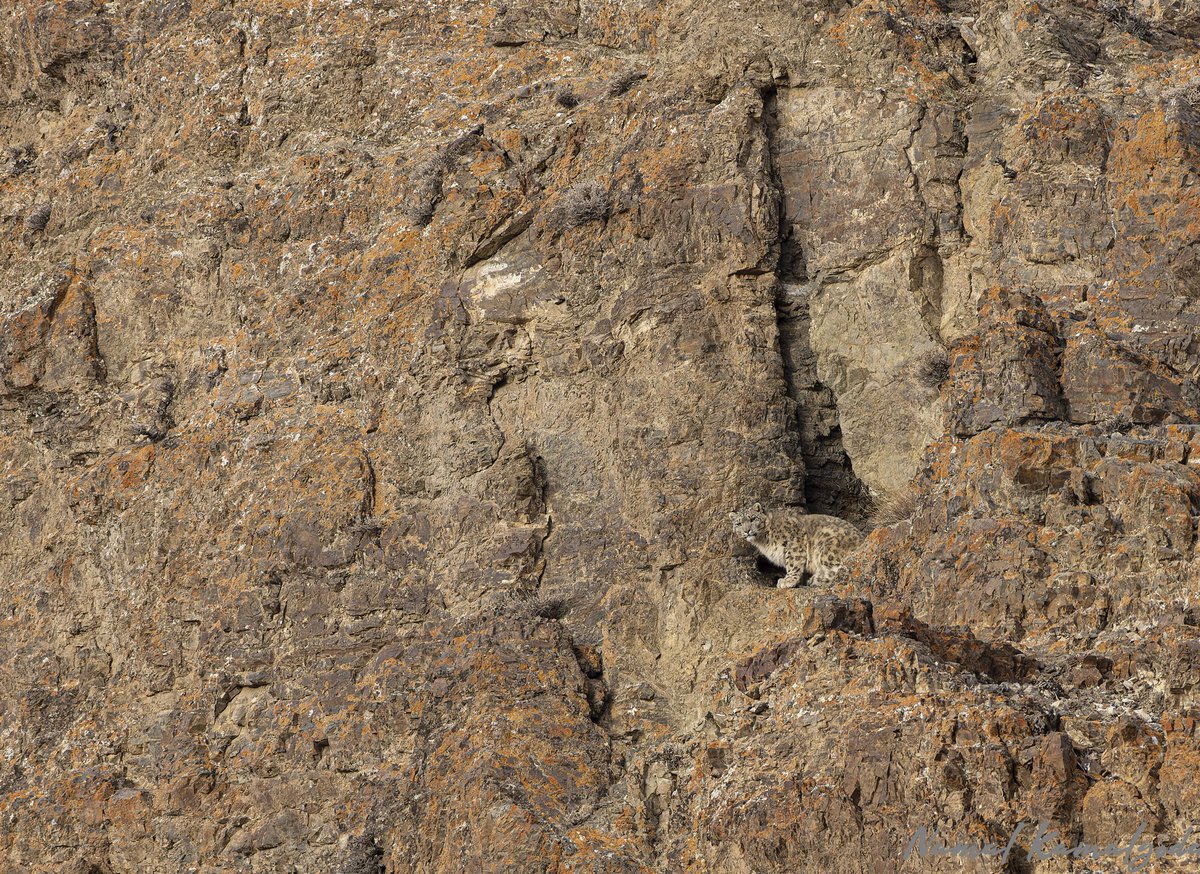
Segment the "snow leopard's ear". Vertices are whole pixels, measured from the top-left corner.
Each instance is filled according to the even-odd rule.
[[[760,502],[755,502],[752,508],[756,513],[762,513],[764,512]]]

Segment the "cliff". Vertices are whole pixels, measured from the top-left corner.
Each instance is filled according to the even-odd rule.
[[[85,874],[196,872],[895,872],[918,828],[954,841],[1005,843],[1021,822],[1046,821],[1070,843],[1184,836],[1200,800],[1200,647],[1195,540],[1200,490],[1200,5],[1193,0],[813,0],[505,0],[12,0],[0,14],[0,748],[0,871]],[[753,500],[842,516],[873,532],[834,589],[781,589],[729,526],[727,513]],[[1061,860],[1031,861],[1009,871],[1079,871]],[[904,871],[951,870],[949,861],[916,855]]]

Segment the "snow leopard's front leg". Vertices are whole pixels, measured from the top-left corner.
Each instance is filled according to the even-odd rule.
[[[795,588],[801,585],[806,571],[806,564],[803,556],[789,551],[784,556],[783,564],[786,571],[785,576],[778,581],[777,588]]]

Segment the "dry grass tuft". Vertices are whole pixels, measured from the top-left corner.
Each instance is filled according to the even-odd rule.
[[[950,361],[944,350],[937,349],[928,353],[919,360],[916,370],[916,377],[920,384],[932,390],[939,390],[949,377],[950,367]]]
[[[539,618],[551,620],[562,620],[569,614],[575,605],[575,600],[570,593],[549,592],[530,594],[513,594],[508,599],[508,611],[517,616],[531,618]]]
[[[914,486],[910,485],[900,491],[886,493],[874,499],[870,520],[874,527],[886,527],[911,518],[918,508],[919,500],[919,494]]]
[[[437,203],[441,200],[445,175],[457,159],[472,149],[478,141],[483,131],[483,125],[479,124],[466,131],[442,148],[415,172],[412,181],[412,199],[406,215],[415,226],[424,227],[431,223]]]
[[[1153,34],[1153,29],[1150,22],[1134,11],[1129,0],[1101,0],[1098,7],[1108,21],[1124,32],[1142,41],[1148,41]]]
[[[592,221],[602,221],[610,215],[611,203],[607,190],[596,181],[577,183],[562,194],[555,215],[554,221],[559,230],[565,230],[583,225]]]

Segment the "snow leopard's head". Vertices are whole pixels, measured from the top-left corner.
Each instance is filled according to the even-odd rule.
[[[730,520],[735,531],[749,541],[761,536],[765,529],[766,513],[758,502],[749,507],[730,513]]]

